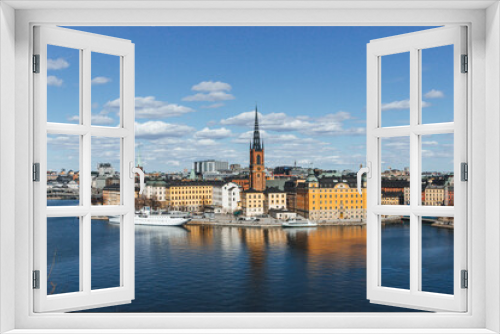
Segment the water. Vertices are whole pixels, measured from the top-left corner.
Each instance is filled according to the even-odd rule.
[[[169,227],[136,226],[136,298],[131,304],[95,309],[91,312],[381,312],[408,311],[410,310],[371,304],[366,299],[366,226],[329,226],[307,229],[255,228],[205,226]],[[452,293],[453,262],[449,260],[453,253],[453,230],[441,229],[424,224],[422,230],[426,247],[424,282],[433,291]],[[92,220],[92,245],[93,249],[92,266],[93,288],[117,285],[118,261],[119,227],[102,220]],[[389,258],[392,267],[401,269],[402,274],[389,275],[389,283],[398,285],[407,277],[406,253],[409,247],[406,237],[409,233],[409,224],[385,225],[383,236],[387,236],[390,251],[383,252],[383,258]],[[68,253],[61,262],[58,257],[54,264],[50,281],[67,282],[58,286],[78,290],[78,281],[66,274],[78,269],[78,252]],[[49,236],[48,246],[50,267],[54,249],[68,249],[67,243],[71,242],[71,224],[69,220],[66,224],[58,224],[56,236]],[[51,200],[49,205],[61,205]]]

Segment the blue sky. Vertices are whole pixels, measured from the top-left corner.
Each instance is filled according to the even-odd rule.
[[[356,169],[365,162],[366,84],[366,44],[371,40],[421,30],[429,27],[71,27],[80,30],[127,39],[136,44],[136,154],[140,154],[146,171],[177,171],[191,168],[193,160],[216,158],[248,166],[248,149],[253,123],[253,109],[258,105],[266,150],[266,166],[294,164],[331,169]],[[424,51],[422,63],[423,123],[453,121],[453,78],[450,60],[452,48],[448,46]],[[50,46],[49,53],[48,121],[78,123],[78,51]],[[92,80],[93,124],[111,126],[118,124],[119,62],[115,56],[92,54]],[[382,64],[383,126],[408,125],[409,57],[405,54],[384,57]],[[50,136],[49,141],[49,169],[78,169],[77,155],[78,139],[69,140],[64,136]],[[424,170],[451,170],[449,138],[440,137],[424,145]],[[119,148],[97,138],[92,160],[116,163]],[[384,163],[393,168],[402,168],[401,153],[409,152],[402,142],[385,151],[394,153],[384,157]]]

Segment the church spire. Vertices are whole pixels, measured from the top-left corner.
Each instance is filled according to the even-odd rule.
[[[254,130],[253,143],[253,147],[251,147],[255,150],[262,150],[261,142],[260,137],[259,127],[258,118],[258,114],[257,107],[256,105],[255,112],[255,121]]]

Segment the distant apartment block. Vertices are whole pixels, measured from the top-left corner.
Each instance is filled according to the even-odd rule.
[[[238,171],[241,170],[241,165],[239,164],[232,164],[229,166],[230,170],[234,171]]]
[[[113,167],[110,163],[98,163],[97,168],[98,174],[99,176],[112,175],[110,176],[114,175],[115,171]]]
[[[205,161],[195,161],[193,164],[193,169],[196,173],[200,173],[201,174],[219,171],[227,170],[229,169],[229,165],[227,161],[207,160],[203,160]]]

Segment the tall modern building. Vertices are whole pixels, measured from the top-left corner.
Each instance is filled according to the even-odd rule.
[[[229,165],[227,161],[205,160],[203,161],[195,161],[193,164],[193,168],[196,173],[200,173],[201,174],[209,172],[214,172],[222,170],[227,170],[229,169]]]
[[[258,117],[257,106],[255,112],[255,121],[253,138],[253,142],[250,143],[250,188],[259,191],[264,191],[266,187],[265,171],[264,164],[264,145],[261,141],[259,129]]]

